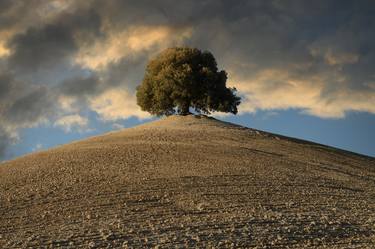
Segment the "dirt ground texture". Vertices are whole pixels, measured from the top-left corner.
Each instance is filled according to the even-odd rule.
[[[172,116],[132,128],[106,134],[26,156],[0,164],[0,248],[235,248],[375,248],[375,159],[321,145],[268,133],[223,122],[211,118],[191,116]]]

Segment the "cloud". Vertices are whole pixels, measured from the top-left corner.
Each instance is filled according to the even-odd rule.
[[[362,111],[374,114],[375,76],[373,70],[375,63],[375,50],[373,44],[375,37],[375,19],[372,14],[375,10],[373,1],[350,1],[326,0],[323,5],[320,1],[294,0],[277,1],[217,0],[198,1],[182,0],[177,3],[171,0],[139,0],[134,2],[117,0],[107,1],[92,0],[84,1],[62,0],[47,1],[43,0],[16,1],[2,0],[0,5],[0,154],[6,150],[7,146],[17,140],[20,130],[30,127],[59,124],[67,117],[71,117],[73,124],[79,127],[79,122],[74,123],[72,118],[91,111],[96,112],[102,121],[106,122],[134,117],[147,118],[147,114],[140,111],[135,99],[135,87],[142,81],[144,70],[148,60],[167,47],[185,45],[209,50],[214,54],[220,67],[229,72],[229,85],[237,87],[243,99],[239,109],[241,113],[263,110],[296,109],[306,114],[327,118],[343,118],[348,111]]]
[[[325,118],[340,118],[344,117],[346,111],[362,111],[375,113],[375,106],[371,103],[375,103],[375,96],[373,92],[361,91],[346,89],[337,90],[326,97],[321,96],[325,88],[325,83],[328,79],[321,75],[313,75],[309,77],[301,77],[284,71],[272,70],[266,70],[260,72],[253,77],[244,79],[233,79],[236,83],[238,89],[244,96],[244,102],[240,107],[240,112],[254,112],[257,110],[285,110],[290,108],[299,109],[305,113]]]
[[[111,89],[96,97],[90,100],[90,105],[91,109],[98,113],[102,120],[107,121],[115,121],[121,119],[126,119],[132,117],[137,117],[143,119],[151,117],[148,113],[140,110],[139,106],[137,106],[135,96],[130,94],[126,91],[121,89]]]
[[[7,49],[3,41],[0,41],[0,58],[3,57],[7,57],[10,53],[9,49]]]
[[[61,95],[80,97],[83,97],[93,95],[100,91],[101,85],[102,84],[103,84],[97,75],[94,74],[89,76],[75,77],[67,79],[60,83],[57,90]]]
[[[16,79],[12,73],[8,72],[3,69],[0,73],[0,136],[1,140],[0,159],[5,155],[7,147],[19,140],[19,136],[18,131],[21,129],[34,127],[42,123],[48,122],[46,117],[50,117],[54,116],[53,111],[55,108],[53,97],[46,87],[23,82]]]
[[[83,117],[77,114],[73,114],[75,115],[70,115],[64,116],[60,118],[54,122],[54,126],[62,128],[66,133],[72,132],[74,130],[81,132],[90,131],[90,129],[88,129],[89,120],[85,117]]]
[[[10,50],[9,63],[12,68],[20,69],[24,72],[28,72],[42,69],[46,70],[57,66],[61,63],[69,63],[69,59],[78,49],[80,41],[87,44],[88,40],[82,41],[82,39],[87,39],[99,36],[100,18],[95,11],[91,10],[78,13],[62,13],[51,22],[40,27],[30,27],[24,32],[15,35],[7,42],[7,46]]]
[[[2,73],[4,74],[0,74],[0,98],[1,98],[5,97],[8,92],[9,92],[12,87],[13,83],[11,82],[13,81],[12,76],[8,73]]]
[[[48,92],[46,88],[42,87],[37,87],[37,88],[20,97],[10,104],[4,114],[7,118],[8,116],[8,121],[12,123],[36,123],[43,119],[45,115],[51,114],[53,107],[53,101],[49,95],[48,97]]]
[[[63,12],[68,10],[72,12],[75,7],[72,0],[54,0],[50,1],[42,0],[16,1],[8,0],[2,0],[0,3],[0,58],[6,56],[10,55],[11,52],[9,47],[8,41],[16,35],[22,34],[31,28],[43,27],[46,24],[53,22],[55,18]]]
[[[131,56],[151,50],[160,50],[160,47],[171,46],[175,46],[182,43],[182,42],[191,35],[191,28],[180,29],[167,26],[131,26],[120,32],[115,32],[109,31],[105,39],[99,40],[91,46],[81,48],[76,57],[76,63],[85,67],[95,70],[99,70],[106,67],[109,64],[117,63],[126,57]]]
[[[34,152],[39,151],[43,149],[43,145],[41,143],[37,143],[33,149],[31,150]]]
[[[15,140],[14,138],[10,136],[10,134],[6,131],[5,131],[3,127],[0,126],[0,159],[1,159],[7,155],[7,150],[8,146],[14,142]]]
[[[123,129],[126,127],[124,125],[116,123],[115,123],[112,125],[113,129],[118,130]]]

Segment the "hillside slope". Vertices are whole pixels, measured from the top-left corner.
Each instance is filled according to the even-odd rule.
[[[158,244],[161,248],[179,247],[219,247],[300,248],[304,246],[311,248],[375,248],[375,159],[300,140],[293,139],[230,124],[204,117],[186,116],[172,116],[167,118],[132,128],[110,133],[19,158],[0,165],[0,248],[49,247],[77,248],[130,247],[150,247]]]

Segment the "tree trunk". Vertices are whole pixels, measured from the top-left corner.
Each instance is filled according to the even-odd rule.
[[[182,115],[186,115],[190,114],[189,109],[189,103],[185,103],[181,105],[180,110],[180,114]]]

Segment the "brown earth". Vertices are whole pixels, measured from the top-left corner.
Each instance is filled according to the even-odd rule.
[[[133,128],[106,134],[45,151],[28,155],[0,165],[0,248],[147,248],[151,247],[168,248],[174,247],[239,248],[375,248],[375,159],[321,145],[242,127],[205,117],[185,116],[173,116]]]

